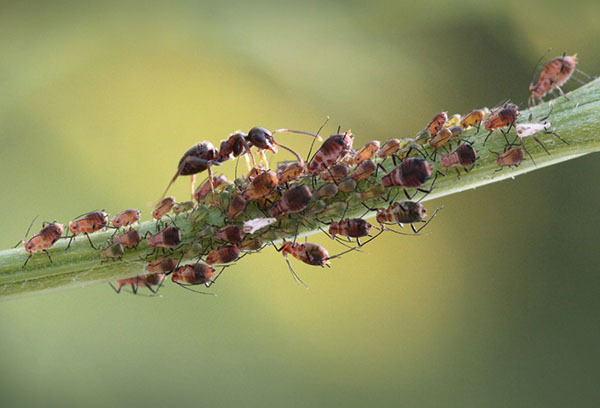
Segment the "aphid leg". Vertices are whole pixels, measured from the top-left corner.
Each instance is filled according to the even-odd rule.
[[[537,166],[532,156],[528,150],[526,148],[524,144],[523,139],[520,140],[522,149],[523,147],[523,149],[527,154],[532,161],[534,165],[534,166],[538,167]]]
[[[419,228],[415,230],[415,228],[413,224],[411,224],[411,226],[414,232],[418,234],[418,233],[428,225],[438,212],[439,210],[443,208],[444,207],[439,207],[441,208],[437,208],[434,212],[423,225]]]
[[[556,133],[552,131],[547,131],[543,133],[546,134],[548,134],[556,136],[560,141],[568,145],[569,145],[569,143],[563,139]]]
[[[424,159],[428,158],[427,157],[422,151],[415,146],[413,145],[411,145],[408,151],[405,156],[405,158],[408,158],[413,150],[419,153],[423,158]]]
[[[381,169],[385,172],[383,173],[387,172],[387,170],[381,163],[377,163],[376,168],[376,170],[374,175],[376,178],[379,170],[380,169]]]
[[[489,137],[493,132],[493,130],[490,130],[490,131],[486,137],[483,144],[485,146],[486,143]]]
[[[460,179],[460,172],[458,168],[456,167],[455,166],[455,170],[457,174],[457,178]]]
[[[90,244],[90,245],[93,249],[97,249],[94,245],[90,238],[88,233],[84,233],[84,234],[87,238]]]
[[[505,132],[501,130],[501,132],[505,140],[507,145],[510,145],[510,143],[507,136],[508,132],[509,131]]]
[[[29,260],[33,255],[34,254],[29,254],[29,255],[26,260],[22,267],[22,269],[24,269]]]
[[[213,293],[209,293],[196,290],[192,289],[189,287],[187,287],[191,285],[187,285],[177,282],[175,282],[177,285],[185,289],[199,294],[213,296],[217,296],[217,295]]]
[[[109,286],[115,291],[115,293],[119,294],[121,290],[122,286],[120,286],[117,290],[114,285],[113,286],[111,282],[108,282]]]
[[[548,155],[550,155],[549,151],[547,149],[543,144],[536,136],[532,136],[535,141],[541,146]]]
[[[593,79],[592,77],[583,71],[577,68],[574,68],[575,71],[581,74],[587,78],[589,80]]]

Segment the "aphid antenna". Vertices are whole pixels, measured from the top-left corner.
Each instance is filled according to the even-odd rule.
[[[301,284],[302,285],[308,290],[309,288],[300,278],[295,272],[292,267],[287,255],[284,256],[284,257],[287,264],[294,279],[297,284]]]
[[[24,241],[28,235],[35,221],[39,216],[40,215],[36,215],[33,219],[28,228],[24,236],[23,240],[19,241],[14,247],[15,248],[19,246],[20,244],[24,243]]]
[[[307,155],[306,161],[309,161],[310,155],[311,157],[312,150],[314,146],[316,139],[313,139],[310,146],[309,151]],[[326,118],[326,119],[319,129],[317,130],[316,134],[319,135],[319,134],[328,122],[330,118],[329,115]]]
[[[337,237],[330,234],[325,230],[320,227],[319,226],[319,230],[320,230],[329,238],[336,241],[337,242],[343,246],[347,248],[354,249],[354,247],[352,247],[347,244]],[[357,249],[358,252],[364,252],[362,251],[361,251]]]

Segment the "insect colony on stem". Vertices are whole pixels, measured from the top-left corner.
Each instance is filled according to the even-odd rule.
[[[218,150],[208,141],[197,143],[186,151],[180,159],[175,173],[151,214],[156,223],[154,232],[148,231],[143,235],[134,227],[142,217],[139,210],[127,209],[110,218],[105,211],[92,211],[69,222],[67,236],[63,224],[44,222],[39,233],[22,242],[28,255],[24,268],[37,251],[44,251],[52,263],[49,249],[60,239],[69,239],[69,246],[77,235],[85,235],[92,248],[97,249],[102,262],[118,261],[143,244],[151,250],[145,257],[145,270],[138,276],[117,281],[116,293],[129,287],[134,295],[141,286],[155,294],[170,274],[172,282],[187,289],[196,285],[211,286],[227,266],[251,252],[256,252],[273,245],[284,257],[294,279],[303,284],[293,268],[289,256],[308,265],[329,267],[332,260],[363,247],[386,231],[404,235],[416,235],[432,221],[439,208],[429,218],[421,200],[434,190],[437,178],[446,176],[450,168],[467,172],[477,165],[478,155],[475,144],[484,145],[495,132],[501,132],[505,141],[503,153],[496,153],[497,172],[508,166],[520,166],[527,152],[524,142],[529,137],[550,153],[539,137],[548,134],[567,144],[548,121],[552,111],[539,121],[519,122],[520,112],[517,105],[508,101],[496,107],[476,109],[466,114],[449,116],[446,110],[436,114],[414,138],[391,138],[384,142],[372,140],[356,150],[352,147],[356,136],[349,130],[329,136],[310,158],[304,159],[293,149],[276,141],[273,135],[279,133],[308,135],[321,142],[320,134],[301,130],[279,129],[272,132],[262,127],[254,127],[246,134],[238,130],[221,142]],[[531,82],[529,104],[543,102],[543,97],[554,90],[563,94],[561,87],[578,69],[576,56],[563,56],[547,62],[536,83]],[[327,235],[348,249],[331,256],[328,249],[316,243],[298,241],[299,228],[328,224]],[[213,175],[213,167],[243,156],[249,173],[230,182],[224,175]],[[179,176],[191,175],[191,201],[176,202],[175,197],[164,197]],[[290,152],[296,160],[283,162],[271,171],[265,152],[278,153],[278,147]],[[95,246],[90,234],[111,228],[115,231],[100,248]],[[345,217],[351,203],[365,206],[368,212],[358,217]],[[218,215],[219,225],[210,225],[202,219],[207,210]],[[198,188],[194,188],[195,176],[206,171],[208,178]],[[390,227],[409,224],[414,234],[403,233]],[[379,228],[364,219],[374,211]],[[176,223],[181,217],[189,221],[184,232]],[[278,249],[272,241],[282,239],[283,243]],[[511,143],[508,136],[514,128],[516,134]],[[402,192],[408,201],[396,200]],[[488,132],[484,138],[480,131],[482,126]],[[192,259],[192,263],[182,264],[184,258]],[[253,147],[260,157],[254,157]]]

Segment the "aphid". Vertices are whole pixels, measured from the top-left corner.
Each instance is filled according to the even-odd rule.
[[[110,282],[109,284],[115,291],[116,293],[120,293],[121,289],[125,286],[130,285],[132,290],[132,294],[137,294],[138,288],[142,285],[149,289],[152,293],[156,294],[158,292],[158,288],[153,290],[152,286],[158,286],[160,288],[161,285],[166,276],[164,273],[152,273],[150,274],[146,274],[130,278],[119,280],[117,282],[118,288],[115,288]]]
[[[443,127],[445,128],[440,129],[438,133],[430,138],[429,142],[429,146],[433,149],[437,149],[447,144],[454,136],[449,128]]]
[[[338,193],[339,189],[338,190],[338,185],[334,183],[326,183],[321,186],[318,191],[314,193],[315,198],[318,200],[322,200],[327,199],[333,197]]]
[[[233,219],[242,214],[245,209],[247,204],[247,200],[241,195],[233,195],[230,202],[227,210],[226,215],[228,219]]]
[[[237,243],[241,242],[244,238],[244,230],[240,227],[236,225],[229,225],[219,229],[215,233],[215,238],[220,241],[224,241],[233,243]]]
[[[287,162],[279,165],[277,171],[278,184],[281,185],[297,179],[304,173],[305,167],[304,163],[298,162]]]
[[[274,218],[256,218],[244,222],[243,227],[243,232],[250,234],[252,234],[273,224],[278,221]]]
[[[176,259],[168,258],[159,258],[149,262],[146,266],[146,270],[148,274],[168,274],[175,270],[177,263]]]
[[[171,211],[175,204],[175,197],[171,196],[163,199],[158,203],[154,209],[151,214],[154,219],[159,220]]]
[[[375,140],[367,143],[358,151],[354,155],[352,162],[352,164],[358,164],[363,162],[372,158],[376,155],[380,148],[380,141]]]
[[[230,245],[226,245],[213,249],[206,257],[206,263],[210,265],[217,264],[226,264],[234,261],[238,258],[241,251],[238,246]]]
[[[444,125],[446,127],[453,127],[459,125],[461,120],[461,115],[459,114],[455,114],[450,117],[449,117],[447,121]]]
[[[199,202],[203,200],[208,194],[211,190],[211,184],[209,180],[200,185],[196,190],[194,194],[194,198]],[[212,184],[215,189],[222,185],[228,184],[227,178],[223,175],[219,175],[221,176],[216,176],[212,178]]]
[[[185,212],[187,212],[193,210],[194,206],[194,202],[192,201],[184,201],[186,202],[175,203],[172,208],[173,213],[175,214],[179,214]]]
[[[452,134],[452,137],[460,137],[462,133],[463,129],[461,126],[453,126],[449,128],[449,129]]]
[[[353,171],[350,176],[354,181],[358,181],[369,178],[377,169],[376,164],[372,160],[368,159],[359,163]]]
[[[411,157],[404,160],[393,170],[382,178],[382,183],[384,187],[399,186],[405,188],[417,188],[423,185],[430,177],[433,171],[433,165],[423,159]]]
[[[299,212],[305,209],[312,199],[312,194],[310,188],[305,185],[295,185],[288,189],[283,195],[279,201],[278,200],[271,209],[271,213],[273,217],[280,217],[285,215]]]
[[[386,141],[377,152],[377,157],[382,158],[386,158],[396,153],[400,150],[401,146],[401,142],[398,138],[393,138]]]
[[[434,117],[429,123],[426,128],[430,133],[431,137],[435,137],[437,134],[443,127],[448,120],[447,112],[442,112],[434,116]]]
[[[127,209],[114,216],[111,220],[112,226],[116,228],[125,227],[138,222],[141,216],[141,211],[134,209]]]
[[[239,248],[243,251],[256,251],[260,250],[263,246],[263,242],[260,239],[256,238],[246,238],[240,243]]]
[[[248,201],[256,199],[267,195],[273,191],[278,185],[278,181],[276,173],[268,171],[265,171],[255,178],[254,178],[244,193],[244,198]]]
[[[128,247],[132,248],[137,247],[141,240],[141,237],[137,230],[132,229],[128,231],[128,232],[114,238],[115,243],[123,245],[124,247]]]
[[[26,251],[30,254],[23,265],[23,269],[29,260],[37,251],[44,251],[52,263],[52,259],[47,249],[53,246],[62,235],[64,231],[64,228],[62,224],[54,223],[48,223],[44,222],[41,231],[26,241],[24,239],[22,242]]]
[[[217,275],[215,270],[212,266],[200,263],[183,265],[175,269],[171,278],[174,283],[181,285],[200,285],[204,284],[206,287],[210,287],[218,275]]]
[[[470,166],[474,166],[475,162],[477,159],[477,153],[470,144],[465,143],[461,145],[456,149],[452,152],[446,155],[442,156],[441,161],[442,165],[447,168],[452,167],[461,167],[465,168]],[[465,169],[465,171],[469,171]]]
[[[284,241],[280,250],[286,259],[287,261],[287,255],[289,254],[307,264],[317,266],[324,266],[330,264],[328,251],[320,245],[312,243],[296,243],[288,241]]]
[[[372,227],[370,223],[363,219],[359,218],[351,218],[349,219],[345,219],[339,222],[334,222],[330,224],[329,229],[329,233],[333,239],[338,235],[345,236],[351,238],[356,238],[359,246],[361,241],[357,240],[361,237],[368,236]]]
[[[379,210],[377,211],[376,220],[380,224],[382,229],[384,229],[385,224],[397,224],[401,227],[405,224],[410,224],[414,233],[419,233],[432,220],[439,210],[438,208],[434,213],[421,227],[417,229],[414,224],[416,223],[423,222],[427,212],[424,206],[418,202],[408,201],[403,201],[401,202],[393,202],[388,208]]]
[[[379,184],[378,184],[374,186],[373,186],[366,190],[360,193],[360,197],[362,201],[367,201],[373,199],[379,198],[383,195],[385,190],[383,186]]]
[[[489,132],[484,141],[484,146],[492,132],[496,129],[502,128],[508,126],[507,134],[510,130],[510,128],[516,124],[516,121],[520,113],[517,105],[513,104],[507,102],[499,108],[492,110],[489,117],[484,120],[484,126]]]
[[[555,132],[550,130],[552,126],[551,122],[546,121],[550,115],[551,111],[548,115],[541,119],[542,123],[528,123],[516,124],[516,128],[517,136],[524,149],[523,139],[526,137],[532,137],[544,150],[548,154],[550,154],[544,144],[538,139],[536,135],[541,134],[546,134],[553,135],[559,139],[562,142],[568,145],[569,143],[564,140]],[[530,122],[532,119],[532,114],[529,117]]]
[[[498,155],[496,161],[497,165],[501,167],[501,168],[495,171],[501,171],[503,167],[508,167],[513,166],[518,167],[521,163],[524,158],[524,154],[525,154],[523,150],[518,148],[513,148],[508,150],[502,154]]]
[[[151,235],[147,239],[148,245],[153,248],[166,248],[171,249],[176,247],[180,244],[182,237],[181,231],[176,227],[167,227],[153,235],[150,232],[146,233]]]
[[[108,214],[103,211],[97,211],[86,214],[80,218],[69,222],[69,230],[71,231],[72,235],[67,248],[69,248],[72,240],[76,235],[84,234],[88,239],[92,248],[95,248],[88,234],[98,231],[104,228],[108,225]]]
[[[122,259],[125,252],[123,245],[120,243],[115,243],[107,247],[100,250],[100,255],[102,259],[107,260],[111,260]]]
[[[274,190],[274,191],[267,195],[262,197],[257,198],[256,201],[258,208],[262,209],[266,209],[271,207],[275,201],[276,202],[281,197],[281,193],[277,190]]]
[[[553,59],[545,65],[536,84],[533,83],[533,77],[529,87],[530,92],[529,105],[534,105],[543,102],[543,97],[548,93],[557,90],[563,95],[565,95],[561,88],[571,77],[575,70],[580,71],[575,68],[578,62],[576,53],[572,56],[563,55]]]
[[[460,122],[460,126],[464,129],[471,127],[477,127],[477,134],[479,131],[480,127],[485,115],[485,111],[481,109],[479,110],[474,110],[469,113],[462,118]]]
[[[340,181],[346,177],[350,172],[349,166],[342,164],[337,164],[322,171],[319,175],[320,178],[325,181],[330,182],[332,181],[336,183]]]
[[[349,178],[339,183],[338,188],[340,192],[346,193],[350,193],[356,190],[357,184],[355,180],[351,178]]]
[[[351,151],[354,137],[350,130],[342,134],[331,135],[327,140],[325,140],[308,165],[308,171],[312,173],[312,174],[319,173],[337,163],[341,160]]]

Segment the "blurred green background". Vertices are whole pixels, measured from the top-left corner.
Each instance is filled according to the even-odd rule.
[[[347,254],[328,271],[292,262],[311,290],[295,286],[282,256],[270,249],[246,258],[227,271],[214,288],[219,297],[201,296],[167,285],[158,299],[115,294],[105,285],[0,303],[0,404],[4,406],[235,406],[596,407],[600,402],[600,340],[599,212],[598,156],[592,155],[487,187],[428,203],[427,208],[445,207],[422,237],[381,236],[364,254]],[[509,97],[524,105],[534,63],[552,46],[549,56],[579,52],[580,68],[593,75],[600,74],[600,4],[596,0],[572,2],[530,1],[401,2],[309,1],[301,2],[88,2],[46,2],[0,5],[0,172],[3,190],[0,247],[7,248],[21,238],[33,216],[65,222],[83,212],[103,208],[113,213],[132,206],[143,210],[145,218],[174,171],[181,154],[200,139],[217,143],[231,132],[256,125],[316,130],[328,115],[332,118],[325,132],[351,127],[357,136],[356,147],[369,140],[414,135],[439,111],[464,112],[482,106],[491,106]],[[305,153],[308,138],[281,134],[280,140]],[[180,198],[187,198],[188,180],[181,180],[172,191]],[[310,239],[339,250],[322,236]],[[231,176],[233,163],[223,169]]]

